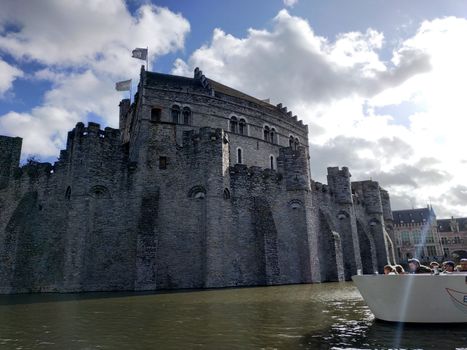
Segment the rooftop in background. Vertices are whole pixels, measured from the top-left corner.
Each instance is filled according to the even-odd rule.
[[[393,211],[394,224],[398,225],[405,224],[420,224],[431,221],[436,219],[436,215],[432,207],[428,206],[426,208],[422,208],[402,210]]]
[[[440,232],[452,232],[467,231],[467,218],[455,218],[453,217],[449,219],[443,219],[437,220],[438,230]]]

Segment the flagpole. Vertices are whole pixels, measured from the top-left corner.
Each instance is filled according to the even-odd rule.
[[[148,45],[147,47],[146,62],[147,63],[146,66],[146,70],[149,71],[149,65],[148,60],[149,56]]]

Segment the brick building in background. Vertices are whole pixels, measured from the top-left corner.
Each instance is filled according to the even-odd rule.
[[[404,263],[410,258],[417,258],[426,263],[434,260],[438,261],[453,260],[457,262],[462,258],[467,258],[467,218],[463,218],[437,219],[434,210],[429,206],[425,208],[393,211],[395,244],[397,248],[397,255],[400,262]]]
[[[437,220],[437,226],[443,248],[444,256],[447,259],[451,259],[457,261],[462,258],[467,258],[467,218],[456,218],[452,217],[449,219],[445,219]]]
[[[420,208],[414,209],[393,211],[395,244],[397,247],[397,254],[401,263],[405,262],[411,258],[417,258],[426,263],[433,260],[443,260],[444,254],[440,236],[437,227],[436,215],[432,207],[428,206],[425,208]]]

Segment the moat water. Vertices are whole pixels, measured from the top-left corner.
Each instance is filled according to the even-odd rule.
[[[376,321],[352,282],[323,284],[176,292],[152,294],[126,293],[97,293],[0,296],[0,349],[215,349],[426,349],[458,349],[467,348],[467,327],[463,325],[429,326],[404,326]]]

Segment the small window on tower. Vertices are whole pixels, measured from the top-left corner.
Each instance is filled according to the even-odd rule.
[[[159,169],[167,169],[167,158],[168,157],[163,156],[159,157]]]
[[[151,111],[151,121],[158,122],[162,121],[161,120],[161,109],[159,108],[152,108]]]

